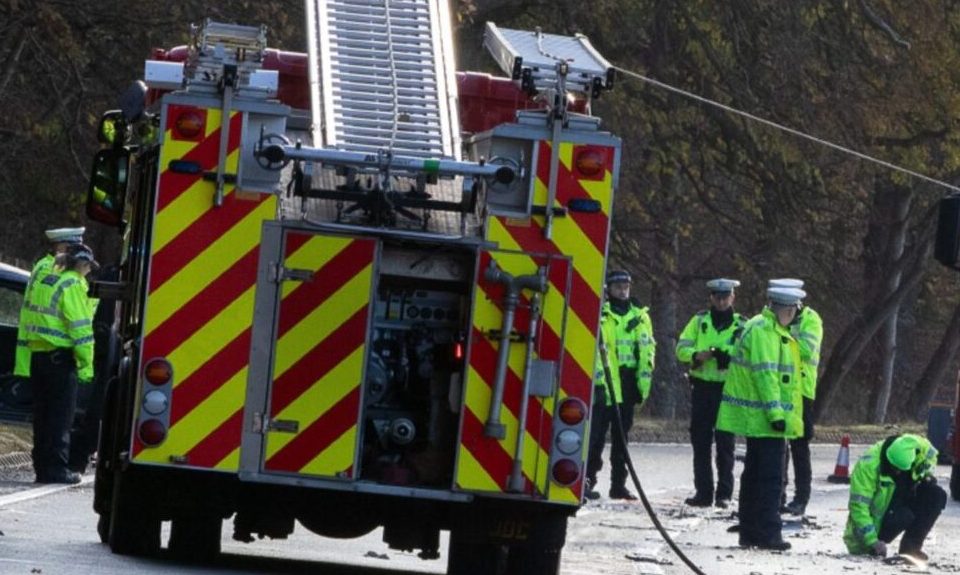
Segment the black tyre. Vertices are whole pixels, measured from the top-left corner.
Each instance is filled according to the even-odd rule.
[[[190,561],[209,561],[218,556],[221,550],[221,541],[222,519],[218,516],[210,515],[202,516],[186,516],[173,518],[168,546],[170,553],[179,559]]]
[[[960,463],[954,463],[952,470],[950,485],[950,493],[953,500],[960,501]]]
[[[109,541],[110,518],[109,513],[103,513],[98,516],[97,530],[100,542],[106,545]]]
[[[112,503],[109,515],[108,543],[113,553],[121,555],[142,556],[152,556],[159,552],[160,544],[161,520],[149,502],[149,498],[138,492],[132,476],[117,472],[114,477],[114,485]]]
[[[507,573],[521,573],[525,575],[556,575],[560,574],[561,550],[541,549],[534,546],[523,546],[510,548]]]
[[[463,533],[453,529],[451,533],[448,554],[448,560],[447,575],[506,575],[506,549],[501,545],[485,542],[472,540]]]

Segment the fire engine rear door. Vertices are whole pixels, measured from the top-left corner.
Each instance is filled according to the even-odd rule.
[[[265,409],[254,424],[263,438],[260,472],[305,475],[330,478],[353,479],[356,473],[362,381],[369,328],[369,309],[377,248],[377,240],[320,234],[298,229],[283,229],[279,258],[271,262],[262,261],[274,289],[272,353]],[[267,310],[259,308],[256,321],[261,322]],[[264,228],[278,230],[279,226],[267,223]]]

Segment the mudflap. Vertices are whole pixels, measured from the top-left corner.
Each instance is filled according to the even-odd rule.
[[[553,508],[539,509],[532,505],[508,505],[495,504],[481,510],[471,511],[472,522],[459,525],[451,530],[448,569],[448,575],[495,575],[517,573],[528,575],[556,575],[559,571],[560,555],[565,542],[569,510]]]

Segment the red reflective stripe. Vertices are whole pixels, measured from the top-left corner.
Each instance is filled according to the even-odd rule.
[[[570,307],[578,317],[591,331],[595,331],[598,321],[600,305],[600,297],[591,287],[577,268],[574,260],[571,292],[568,301]],[[553,243],[543,237],[542,228],[532,219],[529,226],[509,226],[506,218],[500,218],[504,227],[513,239],[525,252],[564,255]],[[553,284],[555,288],[565,292],[568,286]]]
[[[472,338],[470,364],[484,379],[483,383],[474,381],[473,385],[484,384],[491,387],[494,378],[494,372],[498,354],[492,343],[478,330],[474,327]],[[546,426],[547,434],[542,427],[542,422],[549,422],[551,418],[550,414],[544,409],[539,397],[529,397],[526,430],[538,443],[541,448],[549,454],[551,447],[551,440],[549,432],[550,424]],[[506,376],[503,397],[503,404],[518,420],[522,391],[522,382],[520,378],[512,369],[508,369]]]
[[[331,444],[357,424],[359,410],[360,388],[356,387],[319,418],[302,431],[272,457],[267,460],[266,467],[273,470],[299,471]]]
[[[240,447],[242,436],[243,408],[237,411],[189,451],[186,456],[187,465],[210,468],[214,467],[235,450]]]
[[[169,171],[166,166],[160,166],[161,173],[160,177],[159,194],[157,202],[157,214],[198,181],[202,179],[203,174],[182,174]],[[170,160],[180,160],[199,163],[202,171],[211,171],[217,167],[221,129],[218,128],[181,158],[170,158]],[[239,147],[241,132],[242,113],[237,113],[230,119],[230,132],[228,141],[227,154],[231,153]]]
[[[605,253],[605,246],[607,237],[608,215],[603,213],[568,212],[567,216],[575,221],[578,226],[600,253]],[[576,198],[592,199],[592,196],[583,189],[580,181],[574,173],[565,166],[563,162],[559,162],[558,176],[556,190],[556,199],[560,205],[565,206],[569,200]],[[538,178],[545,184],[549,182],[551,148],[548,142],[540,142],[539,151]],[[609,170],[609,166],[604,167]]]
[[[496,483],[501,490],[506,491],[509,477],[512,471],[512,457],[507,453],[496,439],[489,438],[484,435],[483,424],[472,411],[467,408],[464,412],[463,421],[462,444],[482,466],[487,473]],[[531,493],[533,490],[531,481],[524,472],[524,493]]]
[[[366,338],[367,308],[363,307],[335,331],[317,344],[279,377],[275,380],[272,390],[271,415],[276,415],[318,382],[331,370],[363,344]]]
[[[230,194],[225,197],[223,205],[218,208],[214,208],[211,201],[211,208],[190,225],[175,238],[154,254],[151,265],[150,280],[150,292],[155,291],[178,272],[184,268],[207,247],[213,245],[229,230],[271,197],[267,195],[260,196],[256,201],[238,200],[235,194]]]
[[[173,391],[173,396],[171,400],[171,427],[205,400],[248,364],[251,332],[248,328],[240,334],[222,348],[199,368],[183,380]]]
[[[167,356],[188,339],[255,283],[259,254],[259,246],[252,249],[233,265],[159,325],[144,339],[144,357]]]
[[[337,291],[373,261],[374,241],[360,240],[351,243],[314,273],[313,282],[304,282],[288,294],[281,302],[278,335],[278,339]]]

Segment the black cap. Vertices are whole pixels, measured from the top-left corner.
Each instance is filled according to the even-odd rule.
[[[76,243],[69,246],[66,253],[67,253],[68,257],[75,261],[85,261],[90,262],[93,269],[97,269],[100,267],[98,262],[95,260],[93,252],[91,248],[85,244],[81,243]]]
[[[622,270],[616,270],[607,272],[606,283],[608,285],[615,283],[632,283],[632,278],[629,272]]]

